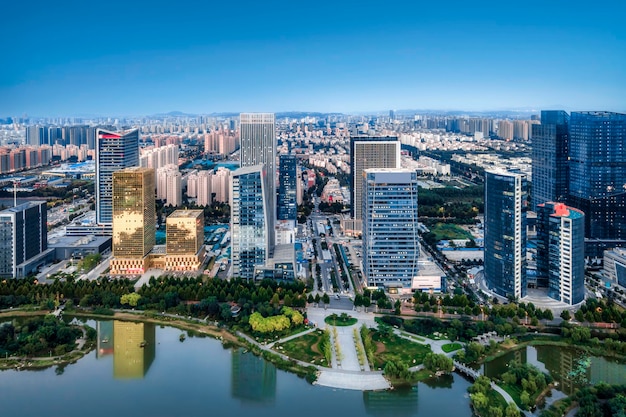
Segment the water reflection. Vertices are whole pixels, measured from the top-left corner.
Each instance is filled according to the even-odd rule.
[[[366,413],[376,417],[394,417],[413,416],[417,414],[418,408],[418,385],[412,386],[399,387],[393,390],[375,391],[363,391],[363,397]]]
[[[113,354],[114,350],[113,340],[114,336],[113,331],[113,321],[96,321],[97,338],[96,357],[101,358]]]
[[[507,370],[508,363],[514,360],[533,365],[543,372],[550,374],[558,384],[558,390],[568,395],[572,395],[575,390],[588,384],[596,384],[602,382],[613,384],[626,384],[626,365],[613,360],[600,357],[589,356],[582,351],[570,348],[554,346],[529,346],[524,349],[521,349],[498,358],[483,365],[484,374],[492,378],[498,377]]]
[[[232,376],[231,395],[236,398],[240,399],[244,403],[267,404],[273,404],[275,400],[276,390],[276,369],[274,365],[255,355],[242,349],[234,349],[232,352]]]
[[[139,379],[144,378],[155,358],[156,333],[154,324],[117,321],[113,321],[112,343],[113,349],[113,374],[115,379]],[[111,343],[110,338],[107,342],[107,332],[108,326],[102,326],[106,322],[101,322],[98,327],[99,330],[98,335],[99,343],[107,345]]]

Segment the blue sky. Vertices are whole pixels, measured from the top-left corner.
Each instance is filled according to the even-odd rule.
[[[192,2],[113,0],[96,2],[62,1],[11,2],[2,6],[0,29],[0,116],[147,115],[175,110],[193,113],[257,111],[290,111],[355,112],[393,109],[487,110],[559,107],[569,110],[603,110],[626,111],[626,28],[622,0],[595,2],[572,0],[530,0],[522,2],[484,1],[292,1],[204,1]]]

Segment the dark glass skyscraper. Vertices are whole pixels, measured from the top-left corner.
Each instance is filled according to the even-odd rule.
[[[297,217],[297,204],[296,200],[297,188],[297,160],[295,155],[280,155],[279,160],[279,183],[277,213],[277,220],[290,220],[295,222]]]
[[[484,239],[485,243],[484,258],[484,274],[488,288],[503,297],[523,298],[526,294],[527,283],[526,268],[526,222],[527,200],[527,178],[523,173],[512,171],[494,170],[485,172],[485,212]]]
[[[538,205],[550,201],[566,201],[568,191],[568,154],[569,116],[565,111],[559,110],[541,111],[541,124],[532,124],[532,208],[536,211]]]
[[[47,206],[45,201],[31,201],[9,208],[0,212],[0,277],[17,278],[24,278],[38,266],[33,261],[37,262],[41,254],[47,250]]]
[[[626,114],[607,112],[572,112],[570,120],[569,171],[569,204],[585,212],[586,256],[601,256],[606,242],[611,241],[610,245],[623,245],[626,241],[626,207],[625,203],[626,187]]]
[[[139,166],[139,131],[135,129],[125,132],[112,132],[98,128],[96,135],[97,140],[96,147],[96,209],[97,223],[104,225],[112,225],[113,219],[113,172],[126,168]]]

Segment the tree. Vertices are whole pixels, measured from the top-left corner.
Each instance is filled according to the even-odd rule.
[[[425,368],[431,371],[436,372],[440,371],[446,373],[450,373],[454,367],[452,359],[443,354],[428,353],[424,358],[423,363]]]
[[[141,297],[141,295],[137,293],[128,293],[130,294],[125,294],[121,296],[120,301],[120,303],[124,305],[128,304],[132,307],[136,307]]]
[[[328,305],[330,302],[330,298],[328,294],[326,293],[324,293],[322,297],[322,302],[326,305]]]
[[[277,293],[274,293],[271,299],[271,302],[270,302],[274,307],[274,308],[278,307],[280,301],[279,296]]]
[[[490,406],[487,412],[487,416],[490,417],[503,417],[503,411],[501,407],[497,406]]]
[[[582,322],[584,321],[584,312],[580,309],[575,312],[574,316],[577,321]]]
[[[514,403],[508,403],[508,404],[505,410],[504,415],[506,417],[519,417],[520,415],[519,411],[517,407]]]
[[[479,413],[487,408],[489,404],[489,400],[485,393],[481,392],[476,392],[478,393],[470,394],[470,399],[473,406]]]
[[[563,320],[568,321],[571,319],[571,315],[569,311],[570,310],[565,310],[561,312],[560,316]]]
[[[526,410],[530,404],[530,396],[528,392],[524,390],[520,395],[520,401],[522,405]]]

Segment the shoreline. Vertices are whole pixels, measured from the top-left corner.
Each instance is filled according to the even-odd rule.
[[[295,374],[306,379],[310,384],[314,383],[320,370],[312,364],[305,366],[290,358],[286,359],[279,354],[251,341],[250,337],[243,337],[223,328],[203,322],[199,319],[188,320],[180,316],[169,315],[165,316],[142,312],[132,313],[124,311],[116,311],[114,315],[95,314],[87,311],[74,311],[65,313],[66,317],[87,318],[99,320],[114,320],[149,323],[173,327],[182,330],[196,332],[221,341],[224,346],[231,348],[235,347],[244,348],[272,363],[278,368]],[[74,363],[93,350],[95,346],[86,346],[85,349],[72,351],[63,356],[52,358],[18,357],[6,358],[0,358],[0,370],[28,370],[43,369],[55,366],[64,366]],[[28,311],[18,310],[0,313],[0,320],[16,318],[46,315],[52,312],[43,310]]]

